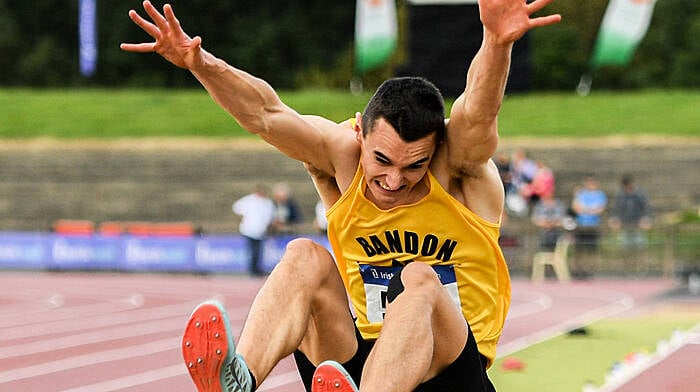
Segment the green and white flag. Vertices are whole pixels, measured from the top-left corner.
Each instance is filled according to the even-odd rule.
[[[382,65],[388,60],[396,48],[398,31],[396,9],[394,0],[357,0],[356,7],[355,32],[355,67],[357,74],[361,75],[367,71]]]
[[[597,40],[591,60],[591,65],[594,69],[604,65],[624,66],[629,63],[632,58],[637,47],[646,33],[650,23],[656,0],[610,0],[603,18]]]

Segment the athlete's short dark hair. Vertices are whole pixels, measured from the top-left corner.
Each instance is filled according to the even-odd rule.
[[[373,127],[378,119],[383,118],[395,129],[401,139],[407,142],[413,142],[435,133],[437,143],[441,141],[445,132],[445,106],[443,97],[438,88],[426,79],[418,77],[400,77],[390,79],[381,84],[368,103],[362,117],[363,137],[372,131]]]

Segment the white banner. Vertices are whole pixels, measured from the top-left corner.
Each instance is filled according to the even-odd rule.
[[[591,61],[591,65],[595,68],[605,65],[625,66],[631,60],[637,47],[648,30],[656,0],[610,0],[603,18]]]
[[[355,34],[355,68],[360,75],[369,70],[380,66],[386,62],[396,49],[398,32],[395,0],[357,0],[356,7]]]

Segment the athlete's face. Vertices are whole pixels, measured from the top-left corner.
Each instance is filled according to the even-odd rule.
[[[423,180],[426,175],[430,161],[435,150],[435,134],[416,141],[410,142],[403,141],[389,123],[380,117],[375,123],[373,130],[364,137],[359,136],[362,147],[361,152],[361,161],[367,186],[367,197],[375,203],[379,208],[386,209],[401,205],[415,203],[427,193],[429,187]]]

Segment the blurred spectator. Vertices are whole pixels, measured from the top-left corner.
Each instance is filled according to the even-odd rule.
[[[266,189],[261,185],[256,185],[254,192],[243,197],[234,202],[232,206],[233,212],[242,217],[239,227],[239,233],[247,239],[250,253],[249,268],[249,272],[255,276],[260,276],[265,274],[261,267],[262,255],[262,245],[268,230],[274,219],[275,206],[271,199],[267,197]]]
[[[553,251],[557,241],[562,232],[563,223],[566,217],[566,206],[562,201],[554,197],[552,193],[547,193],[535,204],[532,211],[531,220],[534,225],[539,229],[539,248],[543,251]]]
[[[619,233],[622,247],[626,251],[636,251],[645,248],[647,243],[646,233],[651,227],[651,210],[646,197],[643,193],[637,190],[631,177],[626,175],[621,178],[621,189],[616,195],[610,213],[609,226],[615,231]]]
[[[534,161],[528,158],[525,150],[521,148],[513,152],[512,157],[509,161],[509,167],[507,172],[508,184],[504,183],[506,193],[505,202],[506,212],[510,215],[520,217],[524,217],[528,215],[529,209],[528,200],[523,195],[522,191],[523,187],[531,183],[535,175],[537,169]],[[501,164],[505,164],[505,158],[500,158]],[[503,179],[503,171],[501,175]]]
[[[529,184],[533,179],[537,170],[537,164],[531,159],[530,159],[526,150],[522,148],[518,148],[513,152],[510,164],[511,181],[514,186],[519,189],[526,184]]]
[[[520,191],[522,196],[527,200],[530,206],[534,206],[540,199],[545,197],[550,198],[554,196],[555,186],[555,179],[554,174],[550,167],[542,160],[537,160],[536,165],[537,169],[530,183],[523,184]]]
[[[511,164],[510,159],[507,154],[503,153],[497,153],[493,158],[494,162],[496,165],[500,176],[503,183],[505,192],[508,193],[514,191],[515,187],[512,181]]]
[[[572,210],[576,217],[575,246],[576,251],[575,264],[572,273],[573,278],[591,278],[599,257],[599,243],[602,215],[605,210],[607,203],[607,196],[599,187],[598,181],[593,174],[589,174],[585,179],[582,187],[578,188],[575,193],[572,200]]]
[[[273,226],[274,233],[279,234],[289,234],[294,232],[297,224],[301,222],[301,216],[300,211],[296,202],[291,196],[291,191],[289,186],[285,183],[278,183],[273,186],[272,196],[275,207]]]

